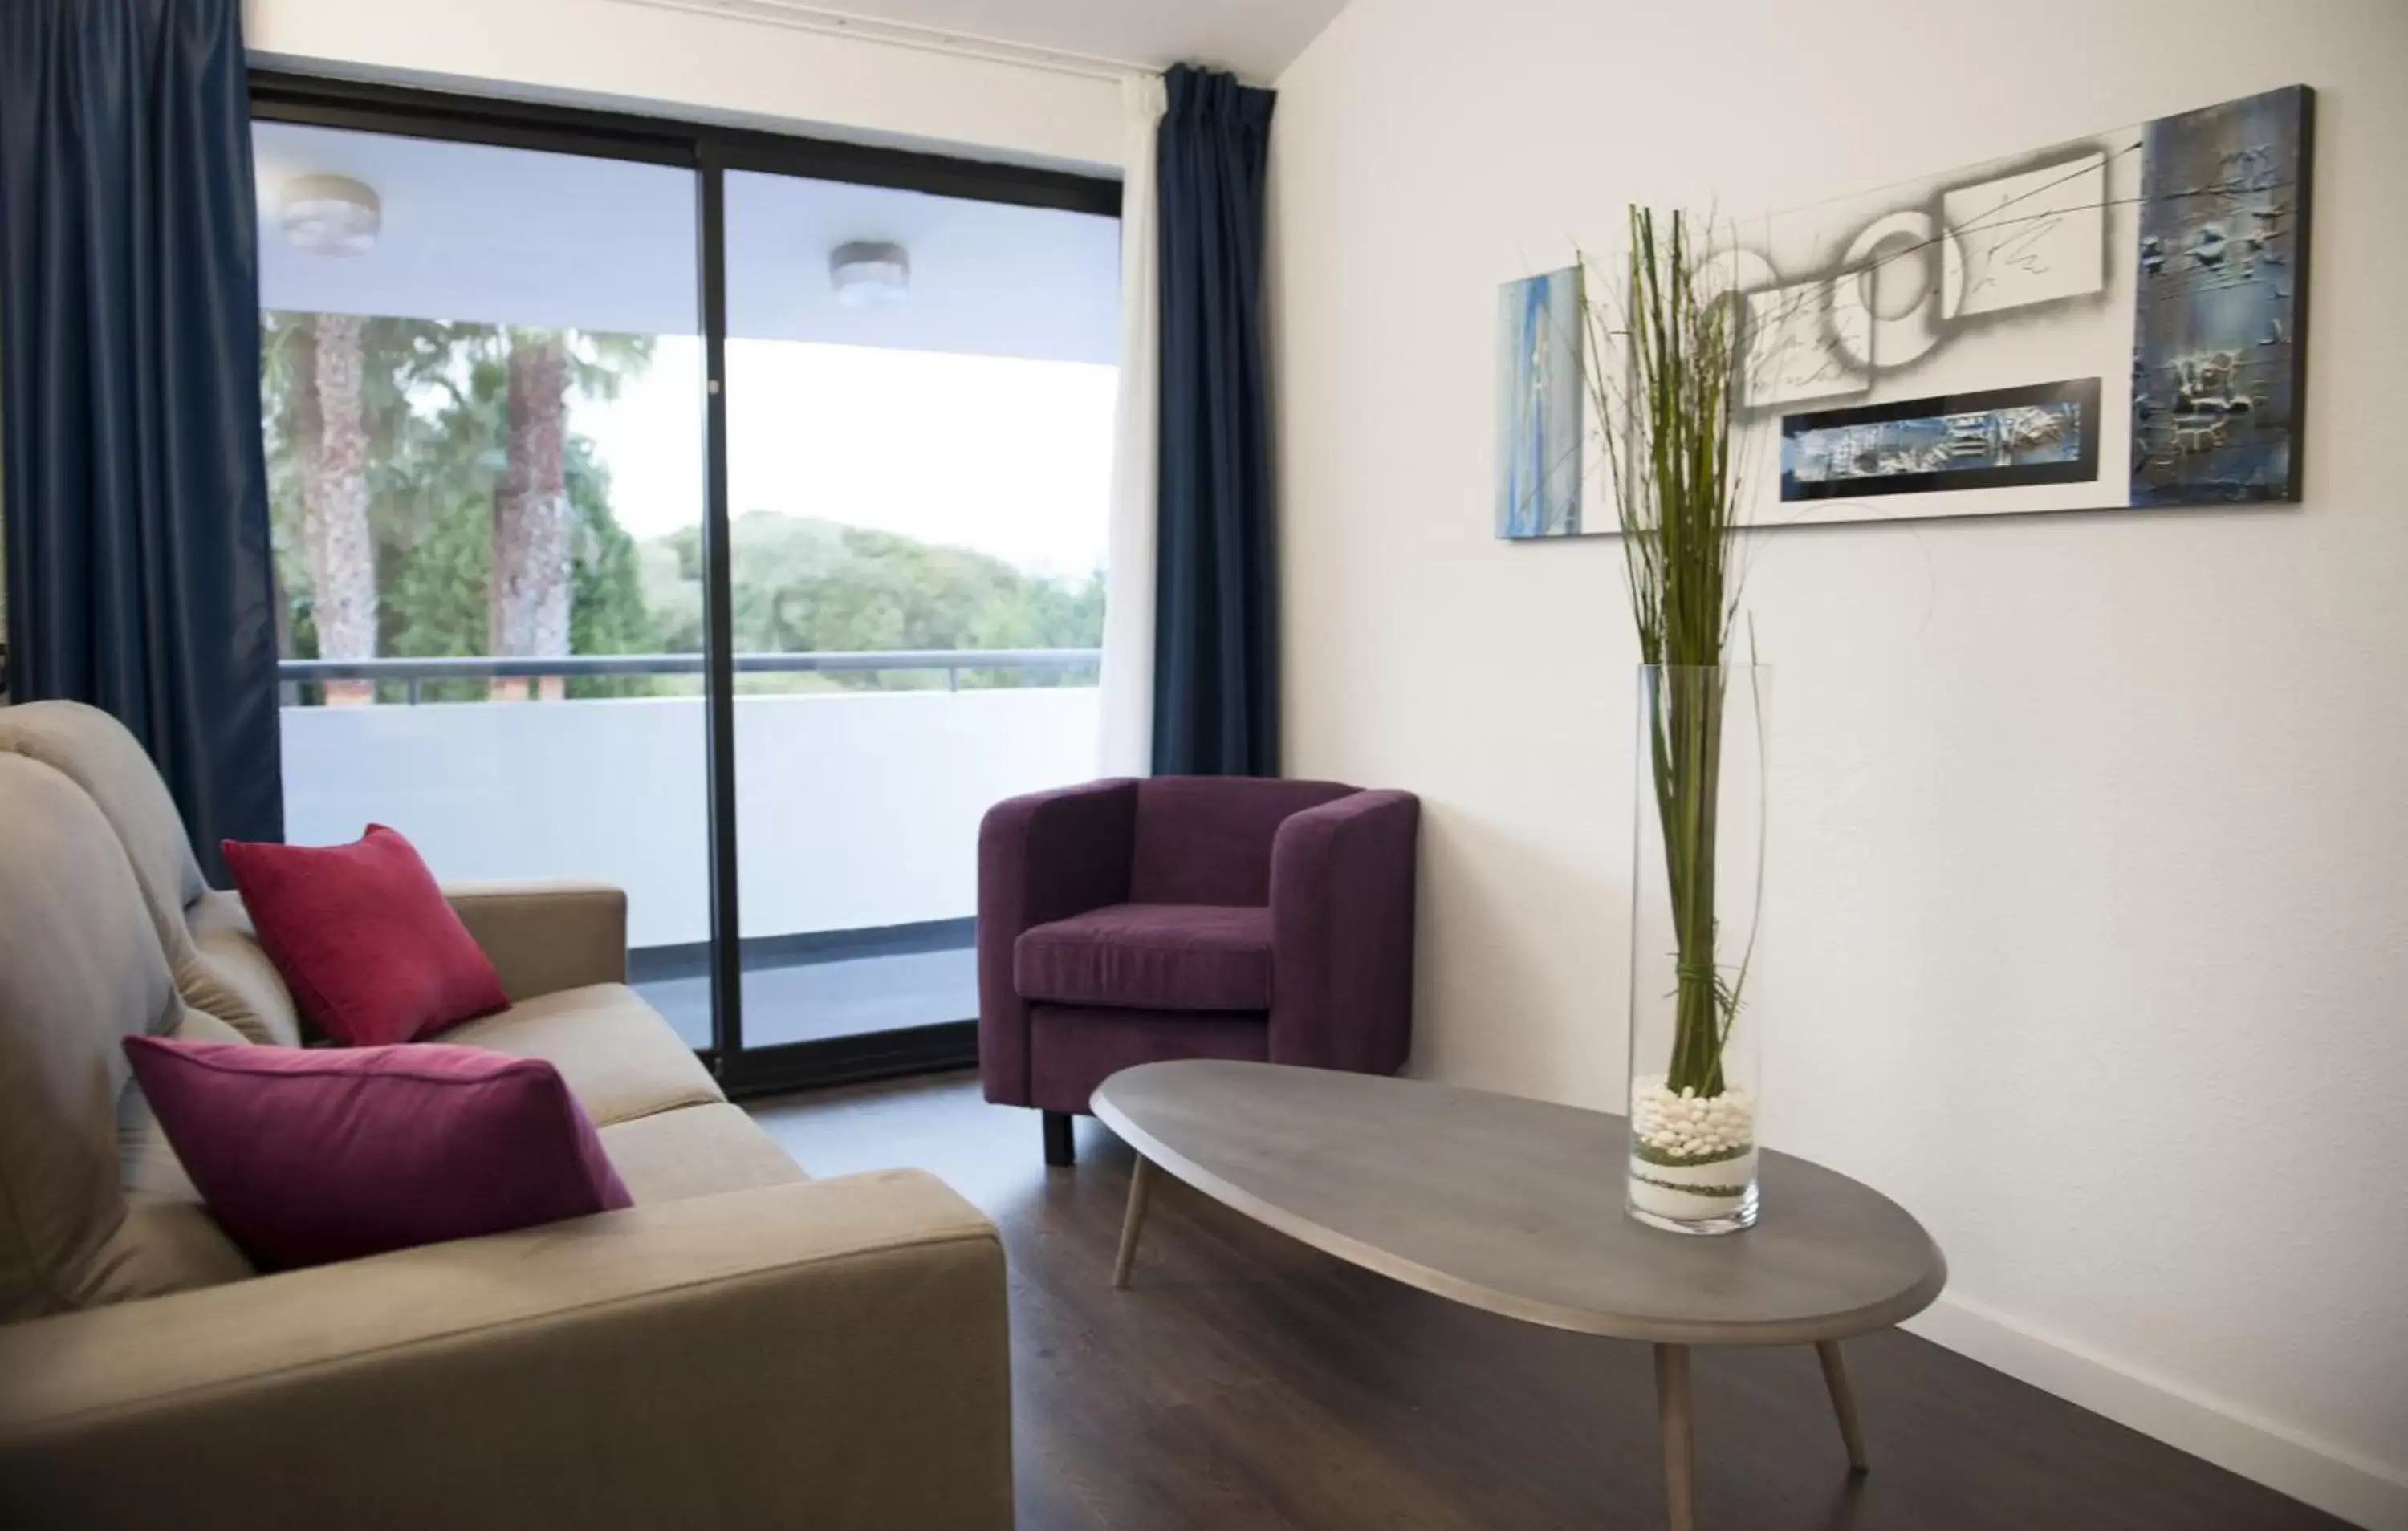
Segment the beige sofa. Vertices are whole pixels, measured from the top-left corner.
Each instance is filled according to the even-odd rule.
[[[302,1023],[233,894],[206,887],[169,795],[130,734],[94,709],[52,702],[0,708],[0,1526],[33,1527],[503,1528],[997,1527],[1012,1520],[1004,1260],[992,1224],[935,1179],[908,1170],[812,1181],[722,1093],[667,1025],[624,982],[624,897],[601,885],[546,883],[446,890],[502,976],[513,1006],[440,1037],[553,1062],[592,1117],[636,1204],[625,1211],[312,1269],[259,1276],[208,1217],[131,1081],[120,1040],[137,1032],[298,1046]]]

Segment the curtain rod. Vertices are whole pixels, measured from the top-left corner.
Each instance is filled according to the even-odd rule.
[[[910,23],[861,17],[787,0],[616,0],[621,4],[680,11],[748,21],[1086,78],[1117,80],[1162,74],[1160,69],[1128,61],[1013,42]]]

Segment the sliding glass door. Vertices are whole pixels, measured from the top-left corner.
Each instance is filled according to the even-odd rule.
[[[675,569],[701,532],[704,499],[695,171],[668,165],[289,122],[259,122],[253,130],[260,207],[264,408],[280,600],[286,832],[297,844],[348,840],[373,820],[402,830],[443,878],[599,878],[627,889],[634,947],[709,949],[710,916],[701,640]],[[708,1003],[662,1006],[694,1044],[711,1041]]]
[[[1092,776],[1097,753],[1096,656],[1100,642],[1117,337],[1118,222],[1107,216],[751,170],[725,174],[727,308],[726,386],[745,1044],[750,1047],[883,1036],[892,1046],[977,1011],[971,937],[977,824],[986,807],[1007,795]]]
[[[976,1055],[970,936],[978,817],[996,798],[1092,775],[1117,322],[1117,187],[1083,178],[657,122],[260,75],[256,89],[265,420],[280,577],[288,834],[298,843],[344,841],[375,821],[408,834],[442,879],[587,876],[627,889],[632,980],[739,1091],[968,1063]]]

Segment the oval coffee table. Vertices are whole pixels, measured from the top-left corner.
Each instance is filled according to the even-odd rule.
[[[1853,1470],[1867,1467],[1861,1434],[1838,1341],[1896,1324],[1929,1305],[1945,1282],[1943,1256],[1913,1216],[1871,1188],[1811,1163],[1769,1151],[1760,1156],[1763,1215],[1755,1228],[1721,1237],[1690,1237],[1641,1226],[1622,1210],[1627,1124],[1619,1115],[1401,1079],[1249,1063],[1197,1060],[1145,1065],[1114,1074],[1093,1094],[1093,1112],[1139,1152],[1113,1283],[1127,1286],[1155,1168],[1262,1223],[1344,1260],[1469,1306],[1543,1325],[1654,1344],[1671,1526],[1694,1527],[1688,1348],[1700,1345],[1815,1344]]]

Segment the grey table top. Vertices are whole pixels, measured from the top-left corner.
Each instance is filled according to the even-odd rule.
[[[1809,1162],[1767,1150],[1760,1157],[1761,1213],[1755,1228],[1716,1238],[1674,1234],[1641,1225],[1623,1213],[1626,1125],[1618,1115],[1422,1081],[1250,1063],[1194,1060],[1140,1066],[1114,1075],[1094,1093],[1094,1112],[1162,1170],[1271,1227],[1353,1263],[1470,1306],[1555,1328],[1669,1344],[1789,1344],[1844,1338],[1894,1324],[1928,1307],[1945,1283],[1945,1261],[1925,1230],[1899,1205],[1859,1182]]]

